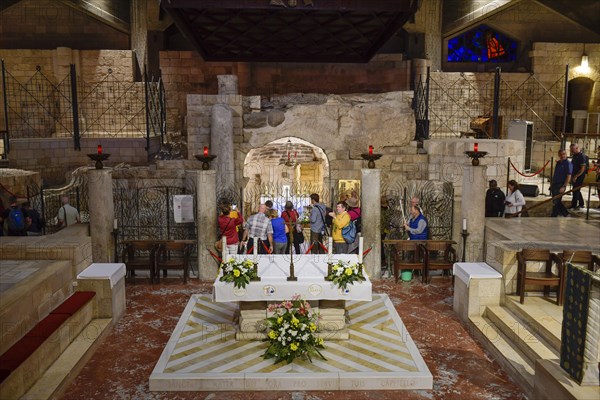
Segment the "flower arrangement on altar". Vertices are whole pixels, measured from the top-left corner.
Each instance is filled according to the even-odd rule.
[[[219,280],[225,282],[233,282],[236,288],[244,288],[251,281],[258,280],[257,264],[248,259],[241,261],[236,261],[232,256],[227,262],[223,262],[220,267],[222,271],[222,275]]]
[[[273,304],[269,305],[268,311],[274,315],[266,319],[267,325],[270,330],[267,338],[263,340],[269,342],[269,346],[263,355],[263,359],[268,359],[275,358],[275,364],[286,360],[288,364],[298,357],[305,357],[312,362],[312,356],[318,356],[326,360],[319,350],[325,348],[323,344],[323,339],[316,336],[318,314],[313,312],[308,302],[297,295],[290,300],[285,300],[279,304]]]
[[[306,213],[304,213],[299,217],[298,222],[301,223],[302,225],[306,225],[310,224],[310,215]]]
[[[353,284],[357,281],[366,281],[365,277],[363,273],[363,265],[360,263],[351,263],[341,260],[339,260],[336,264],[328,263],[328,272],[325,278],[327,281],[331,281],[337,284],[341,288],[345,290],[347,289],[348,284]]]

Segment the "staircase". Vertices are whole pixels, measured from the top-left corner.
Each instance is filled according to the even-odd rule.
[[[562,314],[562,308],[547,299],[539,297],[527,297],[524,305],[520,304],[517,296],[506,296],[506,302],[504,306],[487,306],[482,317],[473,316],[469,318],[474,327],[474,334],[482,342],[509,374],[523,389],[526,397],[533,398],[536,360],[541,359],[558,360],[560,356],[560,345]]]

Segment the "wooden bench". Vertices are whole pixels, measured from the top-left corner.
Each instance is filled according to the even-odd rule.
[[[196,242],[192,240],[165,240],[145,239],[143,240],[127,240],[122,242],[125,246],[122,251],[122,261],[126,266],[126,270],[131,272],[131,279],[133,279],[135,270],[150,270],[150,281],[159,283],[159,270],[163,269],[165,278],[167,269],[182,269],[184,284],[187,280],[189,267],[189,257],[191,253],[191,248]],[[171,251],[175,252],[179,251],[182,255],[179,259],[171,261]],[[140,255],[140,252],[147,252],[147,255]]]
[[[51,312],[18,341],[8,349],[5,353],[0,356],[0,384],[4,381],[22,364],[56,331],[72,316],[95,296],[96,292],[82,292],[76,292]]]
[[[454,264],[458,259],[456,251],[453,246],[457,242],[450,240],[417,240],[413,241],[403,240],[384,240],[383,245],[393,245],[397,253],[400,249],[404,249],[407,242],[415,243],[418,252],[414,257],[415,262],[419,260],[423,265],[423,278],[424,282],[429,282],[429,271],[438,269],[445,270],[451,270]],[[397,269],[394,265],[395,276],[397,273]],[[401,264],[398,268],[400,270]]]

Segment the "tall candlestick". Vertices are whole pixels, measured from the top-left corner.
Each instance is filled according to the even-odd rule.
[[[361,264],[362,264],[363,260],[363,238],[361,235],[359,238],[358,257],[358,263]]]
[[[463,218],[462,223],[462,229],[463,231],[467,231],[467,219],[465,218]]]
[[[227,243],[225,235],[224,237],[223,235],[221,239],[222,243],[222,257],[223,262],[226,262],[228,254]]]
[[[333,253],[333,240],[331,236],[328,239],[328,252],[329,258],[330,260]]]
[[[254,237],[253,240],[253,256],[255,260],[256,260],[258,253],[258,247],[259,243],[258,242],[258,238]]]

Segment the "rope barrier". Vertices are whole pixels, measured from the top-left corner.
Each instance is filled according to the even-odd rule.
[[[510,163],[510,164],[515,171],[516,172],[520,175],[524,177],[534,177],[539,174],[546,168],[550,161],[549,159],[544,166],[541,169],[534,173],[530,175],[523,174],[523,173],[517,170],[517,169],[512,162],[511,160]]]
[[[363,252],[363,258],[371,252],[372,248],[373,247],[369,248]]]
[[[16,194],[12,192],[3,185],[0,182],[0,187],[4,190],[11,196],[13,196],[17,198],[23,198],[26,196],[22,196],[16,195]]]
[[[216,255],[216,254],[211,251],[213,250],[208,249],[209,252],[213,258],[215,258],[216,261],[220,264],[221,264],[222,260],[221,258]]]

